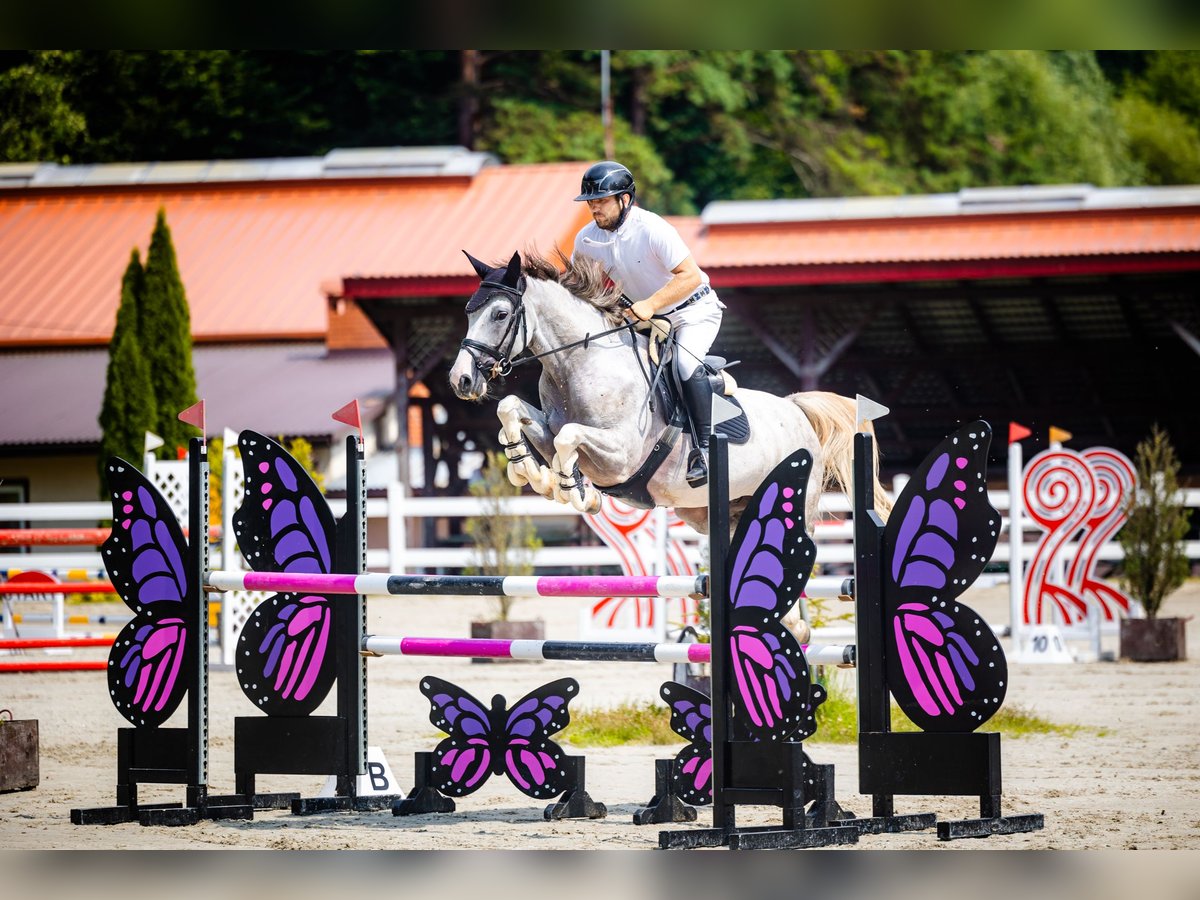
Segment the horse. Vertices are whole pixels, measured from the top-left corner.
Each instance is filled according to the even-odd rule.
[[[460,399],[479,402],[489,396],[496,379],[530,358],[540,360],[539,409],[512,394],[498,402],[499,438],[508,458],[507,476],[515,486],[530,485],[536,493],[592,515],[600,509],[600,491],[624,484],[637,473],[668,426],[662,402],[653,402],[646,338],[635,334],[622,311],[620,286],[610,283],[597,262],[583,256],[572,260],[558,250],[556,264],[532,250],[514,254],[506,265],[491,267],[466,254],[482,282],[467,303],[468,329],[449,375],[451,389]],[[783,397],[738,387],[733,392],[749,422],[749,440],[729,446],[730,522],[731,534],[751,495],[777,464],[800,447],[809,450],[813,460],[805,516],[811,534],[821,490],[834,486],[851,492],[855,400],[829,392],[802,392]],[[686,479],[688,442],[679,440],[644,485],[653,505],[674,508],[681,519],[702,534],[708,531],[708,488],[689,486]],[[876,508],[884,517],[892,504],[878,481],[876,457],[874,492]],[[541,460],[528,451],[531,444]]]

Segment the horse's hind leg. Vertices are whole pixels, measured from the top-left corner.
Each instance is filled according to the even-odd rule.
[[[508,395],[499,402],[496,413],[502,424],[499,439],[509,460],[506,472],[511,483],[517,486],[528,484],[540,495],[553,499],[556,480],[550,470],[533,456],[530,445],[545,459],[550,459],[554,454],[554,437],[543,412],[514,395]]]

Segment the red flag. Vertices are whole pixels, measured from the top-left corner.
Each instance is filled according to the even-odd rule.
[[[206,435],[205,426],[205,400],[200,400],[199,402],[184,410],[178,414],[178,419],[184,423],[192,425],[200,430],[202,435]]]
[[[358,400],[355,399],[332,414],[332,418],[336,421],[349,425],[357,429],[361,432],[361,418]]]
[[[1016,422],[1010,421],[1008,443],[1011,444],[1019,441],[1027,437],[1031,436],[1032,432],[1030,429]]]

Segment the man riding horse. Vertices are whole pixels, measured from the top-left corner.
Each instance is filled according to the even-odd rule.
[[[636,205],[636,185],[631,171],[616,161],[602,161],[591,166],[583,175],[578,202],[587,202],[594,221],[583,227],[575,238],[573,256],[586,256],[598,260],[608,276],[631,302],[627,313],[641,322],[660,315],[671,322],[674,343],[674,364],[683,399],[694,426],[694,445],[688,457],[687,481],[693,488],[707,483],[706,453],[709,441],[713,388],[702,362],[717,335],[725,308],[709,285],[709,278],[698,266],[678,232],[661,217]]]

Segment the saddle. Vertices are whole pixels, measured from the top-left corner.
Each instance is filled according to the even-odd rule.
[[[694,437],[695,427],[690,419],[673,362],[676,345],[670,335],[670,321],[655,317],[637,328],[648,339],[647,356],[650,362],[650,371],[646,373],[651,385],[650,405],[660,404],[667,424],[638,471],[626,482],[610,486],[594,485],[598,490],[637,508],[652,509],[655,505],[648,491],[648,483],[675,446],[685,429]],[[741,403],[732,396],[737,386],[732,375],[724,370],[732,364],[722,357],[708,354],[703,362],[714,392],[741,409]],[[751,433],[744,408],[739,415],[716,425],[715,431],[725,436],[730,443],[745,444]]]

